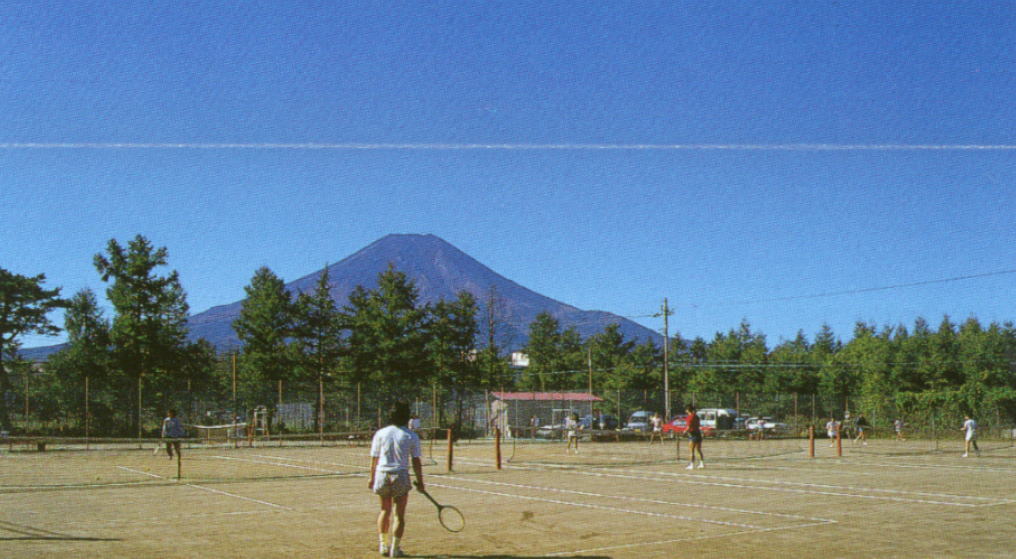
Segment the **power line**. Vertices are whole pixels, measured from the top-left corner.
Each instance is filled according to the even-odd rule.
[[[992,272],[959,276],[947,278],[875,287],[819,293],[815,294],[772,298],[737,301],[718,304],[714,306],[744,305],[751,304],[822,298],[828,297],[866,293],[951,282],[1010,274],[1016,273],[1016,269],[1011,269]]]

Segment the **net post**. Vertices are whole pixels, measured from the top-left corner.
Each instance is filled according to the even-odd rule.
[[[176,478],[178,482],[182,476],[182,459],[181,452],[183,444],[181,440],[180,446],[175,448],[176,452],[177,472]]]
[[[837,424],[836,431],[836,445],[837,457],[842,457],[842,450],[841,425]]]
[[[809,458],[815,458],[815,429],[813,425],[810,425],[808,429],[809,449]]]
[[[680,453],[681,445],[681,436],[675,436],[675,444],[676,460],[679,464],[681,460],[681,451]]]
[[[450,427],[447,431],[447,472],[453,472],[453,431]]]
[[[495,442],[496,469],[501,470],[502,468],[501,440],[501,432],[498,426],[494,428]]]

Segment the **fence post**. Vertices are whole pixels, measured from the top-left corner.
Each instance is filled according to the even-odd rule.
[[[500,471],[502,468],[501,443],[501,430],[497,427],[494,428],[495,440],[496,468]]]
[[[809,450],[809,458],[815,458],[815,429],[813,425],[808,426]]]
[[[90,420],[89,393],[89,376],[84,376],[84,395],[85,399],[84,403],[85,411],[84,425],[85,443],[85,449],[89,450]]]
[[[453,431],[450,427],[447,431],[447,472],[449,473],[453,472]]]

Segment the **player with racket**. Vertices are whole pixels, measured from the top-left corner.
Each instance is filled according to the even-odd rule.
[[[184,437],[186,433],[183,426],[174,409],[168,409],[167,416],[163,421],[161,436],[165,442],[165,447],[170,459],[174,458],[174,450],[179,457],[181,450],[181,443],[179,439]]]
[[[389,425],[377,431],[373,437],[370,451],[371,465],[368,486],[380,499],[380,510],[377,520],[377,524],[380,554],[392,557],[404,557],[400,544],[405,528],[405,513],[411,488],[409,470],[411,462],[418,489],[425,493],[421,460],[421,447],[419,437],[408,428],[410,409],[406,402],[396,402],[389,412]],[[386,545],[386,536],[391,531],[390,543]],[[394,519],[392,517],[394,503]]]

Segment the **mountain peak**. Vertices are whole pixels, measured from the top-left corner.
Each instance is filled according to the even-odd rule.
[[[482,318],[492,292],[496,295],[498,320],[497,343],[505,349],[518,349],[525,344],[530,323],[541,313],[546,312],[555,317],[564,329],[573,325],[583,337],[599,332],[610,323],[619,323],[626,338],[631,339],[661,341],[659,334],[624,318],[601,311],[584,311],[534,292],[500,275],[438,236],[431,234],[388,234],[328,268],[332,297],[340,307],[348,305],[348,295],[358,286],[370,289],[376,287],[378,275],[391,266],[412,280],[417,288],[420,304],[430,304],[442,300],[453,300],[464,290],[475,297],[480,308],[480,340],[486,340],[486,326]],[[240,312],[242,300],[231,304],[215,307],[191,317],[189,321],[192,337],[204,337],[222,350],[234,347],[239,343],[231,325]],[[286,284],[292,293],[312,291],[323,271],[319,270]]]

